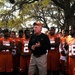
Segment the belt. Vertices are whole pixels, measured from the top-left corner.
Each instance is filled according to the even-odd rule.
[[[41,56],[42,55],[33,55],[37,58]]]

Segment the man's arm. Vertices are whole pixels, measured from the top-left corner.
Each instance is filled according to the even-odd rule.
[[[10,42],[10,45],[3,45],[3,44],[0,40],[0,50],[8,50],[6,49],[10,50],[14,48],[14,42]]]

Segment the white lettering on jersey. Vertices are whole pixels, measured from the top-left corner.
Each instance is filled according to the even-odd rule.
[[[3,45],[8,46],[10,46],[10,42],[8,41],[3,41]]]
[[[50,38],[50,43],[53,44],[51,43],[55,43],[55,41],[53,37],[51,40]],[[51,50],[54,50],[55,48],[56,47],[51,47]]]
[[[69,46],[69,56],[74,55],[75,55],[75,45],[71,45],[73,46]]]
[[[8,46],[10,46],[10,41],[3,41],[3,45]],[[2,52],[9,52],[8,48],[7,50],[2,50]]]

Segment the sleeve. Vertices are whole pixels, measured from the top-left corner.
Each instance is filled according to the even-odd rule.
[[[29,50],[31,50],[32,52],[31,45],[32,47],[32,42],[31,41],[33,36],[32,35],[29,41],[28,46]]]
[[[42,46],[41,45],[42,49],[46,50],[50,50],[51,45],[50,47],[50,41],[47,35],[46,35],[44,39],[45,41],[45,42]]]

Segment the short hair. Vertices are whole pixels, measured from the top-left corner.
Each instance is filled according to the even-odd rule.
[[[33,26],[37,25],[36,21],[35,23],[34,21]]]
[[[50,30],[53,29],[55,30],[55,27],[54,26],[50,28]]]
[[[8,29],[4,29],[3,32],[3,33],[8,32],[10,31]]]
[[[12,33],[16,34],[16,32],[14,31],[9,32]]]
[[[24,34],[26,34],[27,31],[31,31],[29,29],[25,29],[27,30],[24,30]]]
[[[23,32],[22,28],[20,31],[19,29],[19,33],[23,33]]]

